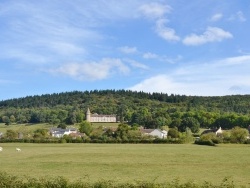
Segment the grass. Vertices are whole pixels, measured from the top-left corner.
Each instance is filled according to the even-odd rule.
[[[47,176],[62,176],[68,178],[71,182],[81,178],[87,181],[94,182],[101,180],[113,180],[120,183],[129,182],[136,180],[144,181],[169,182],[176,178],[183,182],[193,180],[198,183],[202,183],[206,181],[219,184],[225,177],[229,177],[238,185],[250,186],[250,160],[249,162],[250,149],[250,145],[220,145],[216,147],[201,146],[189,144],[178,145],[154,144],[33,144],[11,143],[1,143],[0,146],[4,148],[0,155],[1,167],[0,171],[8,173],[12,175],[25,176],[25,175],[37,178]],[[23,151],[19,152],[14,151],[16,147],[20,147]]]
[[[12,124],[7,126],[5,123],[0,123],[0,132],[4,133],[9,129],[16,131],[25,129],[31,132],[35,131],[35,130],[43,128],[48,129],[49,129],[56,126],[51,124],[46,123],[30,124]],[[120,123],[92,123],[93,127],[96,128],[100,127],[100,126],[104,127],[108,127],[117,128]],[[67,127],[74,127],[78,128],[80,126],[76,124],[74,126],[72,125]]]
[[[95,129],[96,128],[97,128],[101,126],[103,127],[112,128],[117,128],[120,123],[91,123]]]
[[[49,129],[49,128],[53,127],[53,125],[45,123],[35,124],[17,124],[5,125],[4,123],[0,123],[0,132],[5,133],[9,129],[16,131],[20,130],[24,130],[25,128],[25,130],[33,132],[34,131],[38,129],[43,128]]]

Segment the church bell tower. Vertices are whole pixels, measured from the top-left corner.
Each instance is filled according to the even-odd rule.
[[[91,113],[89,108],[88,107],[86,114],[86,121],[91,122]]]

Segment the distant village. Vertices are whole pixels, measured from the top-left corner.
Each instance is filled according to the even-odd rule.
[[[113,114],[114,115],[106,115],[94,113],[94,114],[91,113],[89,108],[88,107],[86,114],[86,121],[92,123],[116,123],[117,121],[117,116]],[[84,134],[78,132],[78,130],[74,128],[66,129],[57,128],[53,128],[51,129],[50,130],[50,134],[54,137],[60,138],[64,136],[64,135],[79,136],[84,136]],[[168,131],[167,130],[155,129],[146,129],[142,127],[140,127],[140,132],[143,134],[152,136],[163,139],[166,138],[167,138]]]
[[[127,134],[125,137],[125,140],[140,140],[144,137],[154,138],[166,140],[167,139],[171,139],[175,141],[182,140],[187,136],[186,133],[181,133],[175,130],[176,136],[172,134],[173,129],[162,129],[158,128],[154,129],[149,129],[142,127],[137,127],[136,131],[135,131],[133,136],[129,136],[128,130],[125,130],[125,133],[123,132],[123,136],[118,136],[122,141],[124,138],[124,134]],[[83,139],[88,138],[89,135],[83,131],[79,131],[79,129],[74,127],[64,127],[66,128],[58,127],[53,127],[49,129],[48,134],[53,138],[60,139],[67,137],[73,139]],[[221,127],[214,129],[210,129],[204,130],[201,134],[196,136],[192,135],[192,138],[198,143],[202,143],[219,142],[226,137],[223,130],[222,131]],[[86,120],[92,127],[92,123],[119,123],[115,114],[107,115],[103,114],[91,113],[89,107],[86,112]],[[102,135],[105,136],[101,139],[105,139],[112,142],[112,138],[114,135],[119,130],[119,126],[117,127],[102,127]],[[17,139],[24,139],[23,133],[19,131]],[[249,140],[250,129],[249,125],[247,134],[245,138]],[[0,132],[0,138],[5,138],[4,134]],[[124,125],[126,129],[128,129],[129,125]],[[40,133],[46,135],[47,133]],[[113,138],[113,142],[117,137],[115,139]],[[242,142],[241,140],[238,142]],[[107,132],[112,132],[110,133]]]
[[[92,123],[115,123],[117,122],[117,118],[116,115],[112,114],[113,115],[108,115],[94,113],[93,115],[88,107],[86,114],[86,121]],[[50,130],[50,134],[54,137],[60,138],[64,136],[65,135],[80,136],[84,136],[84,134],[83,133],[79,133],[76,128],[67,129],[53,128]],[[147,135],[162,139],[166,139],[168,136],[168,130],[154,129],[147,129],[143,127],[140,127],[139,129],[142,135]],[[209,129],[202,132],[201,135],[212,133],[213,133],[217,136],[221,136],[223,132],[223,131],[220,126],[219,128],[213,129]],[[250,124],[248,128],[249,134],[246,139],[250,139]],[[200,137],[199,137],[194,138],[199,141]]]

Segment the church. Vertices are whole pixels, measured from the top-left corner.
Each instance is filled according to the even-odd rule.
[[[86,114],[86,121],[91,122],[101,122],[99,123],[104,122],[117,122],[117,120],[116,115],[110,115],[96,114],[98,113],[91,114],[90,110],[88,107]]]

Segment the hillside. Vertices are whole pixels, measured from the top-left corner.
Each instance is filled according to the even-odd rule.
[[[245,127],[250,124],[250,95],[239,95],[216,97],[204,97],[167,94],[163,93],[150,93],[121,90],[96,90],[92,91],[77,91],[51,94],[47,94],[39,96],[28,96],[26,97],[0,101],[0,122],[11,123],[45,123],[47,122],[55,124],[73,124],[81,121],[85,119],[85,113],[88,107],[90,108],[92,113],[105,114],[116,114],[121,121],[126,121],[132,124],[134,123],[150,127],[159,127],[165,125],[176,127],[180,127],[181,122],[189,117],[189,121],[197,121],[201,127],[216,127],[221,126],[227,128],[237,125]]]

